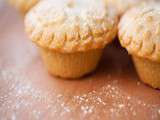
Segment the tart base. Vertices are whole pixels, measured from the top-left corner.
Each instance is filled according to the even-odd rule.
[[[78,78],[83,76],[91,72],[96,68],[98,64],[102,54],[102,50],[94,50],[86,52],[68,53],[62,53],[45,49],[46,48],[40,48],[42,56],[43,59],[46,66],[48,70],[52,75],[64,78],[70,78],[68,79]]]
[[[135,66],[140,77],[143,82],[153,87],[153,88],[157,88],[160,89],[160,63],[153,62],[149,60],[141,58],[134,56],[132,56]]]

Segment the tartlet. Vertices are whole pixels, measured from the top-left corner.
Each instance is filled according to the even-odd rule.
[[[155,88],[160,88],[160,4],[158,3],[151,3],[149,4],[142,5],[134,8],[125,13],[125,14],[122,18],[119,24],[119,37],[121,45],[126,48],[128,52],[132,55],[133,60],[138,73],[142,81],[143,81],[147,84]]]
[[[14,7],[15,5],[15,8],[19,10],[21,13],[25,15],[32,7],[40,1],[41,0],[8,0]]]
[[[93,71],[97,66],[101,57],[104,47],[113,40],[116,35],[117,31],[117,25],[118,19],[116,14],[110,8],[105,5],[103,0],[58,0],[60,1],[54,0],[46,0],[38,3],[27,15],[25,21],[26,30],[29,36],[34,43],[39,47],[42,54],[42,57],[47,68],[50,73],[56,76],[67,78],[78,78],[83,76]]]
[[[137,5],[142,4],[149,1],[153,1],[151,0],[105,0],[107,4],[111,5],[111,6],[116,8],[119,15],[120,16],[124,14],[127,10]]]

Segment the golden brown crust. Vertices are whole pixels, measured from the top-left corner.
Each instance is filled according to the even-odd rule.
[[[29,10],[40,0],[9,0],[9,2],[17,8],[20,12],[24,14],[28,12],[28,10]]]
[[[122,18],[119,25],[119,37],[121,45],[127,49],[130,54],[149,59],[153,61],[155,61],[160,62],[160,13],[160,6],[152,3],[152,4],[147,5],[139,6],[128,11]]]
[[[81,51],[85,51],[95,49],[99,49],[104,48],[106,44],[110,42],[115,37],[117,30],[117,15],[110,9],[105,6],[104,1],[94,0],[58,0],[60,1],[54,0],[46,0],[40,2],[27,16],[25,21],[26,29],[26,30],[29,34],[29,35],[33,42],[34,42],[41,47],[47,48],[53,50],[61,52],[68,52],[66,53]]]
[[[64,53],[63,53],[47,50],[43,48],[40,48],[43,60],[45,65],[48,70],[49,73],[55,76],[61,77],[64,78],[68,78],[70,79],[83,77],[85,75],[94,71],[96,68],[98,64],[101,57],[102,53],[103,50],[95,50],[84,52],[68,53],[70,54]]]
[[[160,63],[153,62],[149,60],[143,58],[135,57],[137,56],[132,56],[135,66],[140,77],[143,82],[153,87],[154,88],[159,88],[160,90],[160,73],[159,75],[160,69]]]

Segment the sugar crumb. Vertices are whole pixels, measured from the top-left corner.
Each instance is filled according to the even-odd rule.
[[[160,110],[159,108],[158,113],[160,116]]]
[[[125,105],[123,104],[119,104],[118,106],[120,109],[125,107]]]
[[[95,107],[92,106],[81,106],[81,110],[82,110],[84,114],[88,114],[89,112],[89,114],[93,112],[93,108]]]

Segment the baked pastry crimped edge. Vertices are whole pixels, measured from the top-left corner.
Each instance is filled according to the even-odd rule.
[[[98,0],[59,0],[61,1],[53,0],[44,0],[46,1],[42,1],[31,10],[26,17],[25,23],[26,27],[26,31],[30,34],[29,35],[33,42],[35,42],[38,46],[52,50],[53,50],[66,53],[81,52],[96,49],[100,49],[105,47],[105,45],[112,41],[115,36],[117,32],[117,25],[118,19],[116,13],[111,9],[105,5],[103,0],[102,1]]]
[[[155,4],[156,3],[151,3],[153,4],[144,5],[136,7],[128,11],[122,18],[119,24],[119,37],[121,45],[126,48],[131,55],[133,55],[151,60],[153,61],[160,62],[160,7],[159,3]]]

